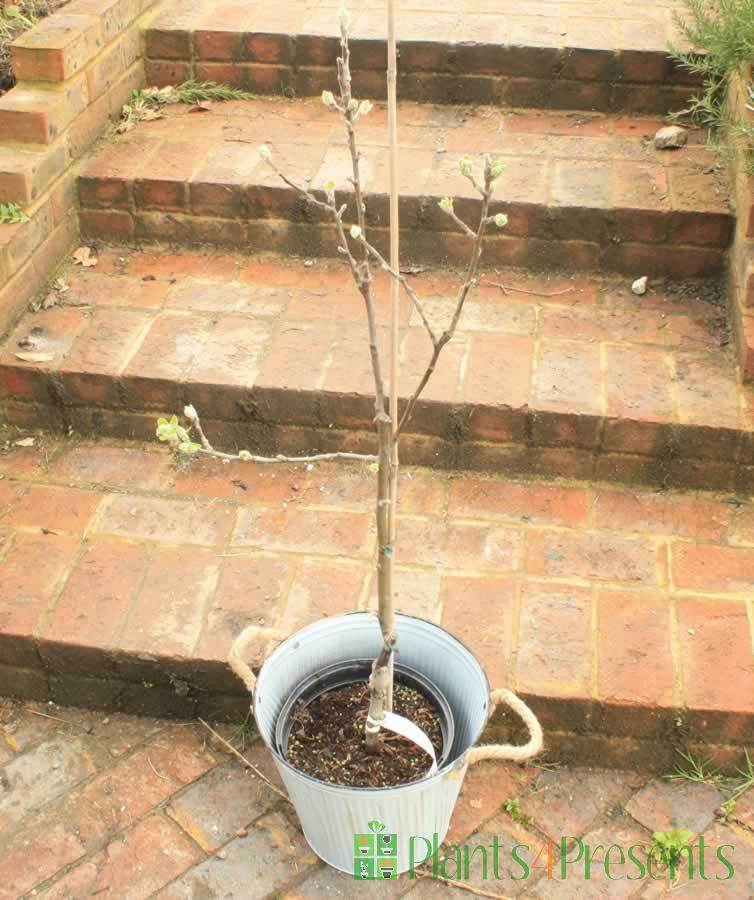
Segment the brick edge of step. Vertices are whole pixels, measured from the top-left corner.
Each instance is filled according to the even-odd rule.
[[[730,710],[694,710],[656,705],[645,701],[614,703],[594,698],[518,691],[541,721],[545,734],[545,757],[557,758],[560,763],[606,767],[638,766],[661,773],[672,769],[677,747],[700,751],[722,765],[733,765],[754,737],[754,715]],[[0,680],[3,695],[112,712],[179,719],[201,718],[229,722],[244,720],[250,709],[250,696],[237,691],[236,677],[225,664],[156,657],[147,651],[116,657],[103,648],[81,648],[88,666],[23,666],[0,661]],[[479,742],[519,740],[523,735],[508,713],[497,710]],[[23,649],[36,657],[58,651],[60,646],[25,636],[1,634],[0,659],[8,639],[12,639],[16,655]]]
[[[78,215],[83,239],[115,243],[135,243],[141,246],[163,243],[191,247],[212,246],[221,248],[244,249],[250,252],[276,252],[294,256],[337,258],[336,234],[330,225],[270,218],[249,219],[213,217],[176,212],[83,208]],[[556,237],[505,234],[486,238],[484,263],[494,266],[512,266],[538,271],[558,270],[596,270],[633,275],[640,271],[651,277],[694,278],[716,274],[724,268],[726,246],[687,244],[657,244],[607,238],[601,241]],[[454,266],[464,263],[468,257],[463,235],[449,231],[420,231],[406,227],[401,230],[407,263]],[[387,253],[388,233],[386,228],[373,228],[370,236],[380,252]],[[711,213],[707,218],[714,229],[720,230],[723,217]],[[727,235],[732,220],[725,220],[721,231]]]
[[[421,102],[499,105],[662,115],[684,107],[700,80],[680,67],[662,50],[608,49],[573,46],[556,46],[433,40],[400,40],[399,98]],[[256,93],[312,97],[336,87],[334,67],[339,41],[333,36],[276,32],[269,28],[254,32],[159,27],[158,23],[145,31],[146,53],[145,66],[149,83],[163,86],[188,79],[223,81]],[[353,37],[351,41],[354,90],[360,95],[383,100],[386,92],[384,74],[386,52],[384,40]]]
[[[414,418],[422,430],[405,433],[402,439],[402,458],[406,464],[447,470],[486,471],[533,477],[551,476],[671,488],[723,491],[741,495],[754,493],[754,432],[741,430],[611,419],[594,415],[480,406],[471,407],[427,401],[418,403]],[[227,387],[253,413],[233,421],[203,416],[204,427],[217,447],[245,449],[264,454],[298,455],[339,451],[375,453],[375,437],[368,420],[373,401],[365,395],[330,394],[328,398],[347,405],[346,425],[323,422],[314,412],[321,407],[321,393],[272,389],[264,394],[278,409],[289,406],[293,397],[298,411],[309,408],[315,419],[294,421],[259,417],[260,394]],[[25,428],[45,428],[54,433],[145,441],[153,440],[158,416],[170,415],[198,397],[193,392],[168,409],[154,410],[37,403],[7,399],[0,401],[0,414],[7,424]],[[457,423],[477,417],[476,433],[461,434]],[[654,442],[653,453],[621,450],[628,439],[645,448]],[[110,397],[121,390],[120,379],[111,379],[105,389]],[[7,375],[8,366],[0,366],[0,376]],[[201,403],[202,409],[212,409],[212,403]]]

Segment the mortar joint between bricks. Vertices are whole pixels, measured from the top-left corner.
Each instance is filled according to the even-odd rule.
[[[87,544],[85,539],[82,535],[82,539],[73,558],[64,574],[60,579],[49,599],[46,606],[40,614],[33,631],[33,638],[37,640],[41,639],[50,623],[53,614],[73,572],[78,566],[86,551]]]
[[[683,668],[683,651],[680,638],[680,625],[677,599],[669,586],[668,591],[669,614],[668,619],[673,667],[673,695],[674,703],[679,709],[683,709],[685,694],[685,682]],[[683,724],[679,722],[679,729]]]
[[[589,647],[590,651],[589,682],[590,696],[596,700],[600,697],[598,692],[599,644],[599,627],[598,584],[593,584],[591,592],[590,602],[591,602],[589,627],[590,631],[590,636]]]
[[[518,668],[519,642],[521,626],[522,597],[523,593],[523,579],[517,576],[515,582],[511,628],[511,650],[509,658],[505,664],[505,677],[506,685],[512,690],[516,691],[518,683]],[[527,553],[528,535],[524,529],[522,557],[525,561]]]

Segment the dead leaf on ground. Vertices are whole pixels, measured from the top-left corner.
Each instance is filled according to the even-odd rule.
[[[208,102],[199,101],[188,110],[189,113],[199,113],[208,112],[212,110],[212,104]]]
[[[89,267],[96,266],[98,262],[97,257],[92,255],[90,247],[82,246],[75,251],[73,255],[73,260],[84,267]]]
[[[58,304],[59,298],[57,294],[51,291],[43,300],[41,305],[42,309],[49,309],[54,307]]]
[[[26,437],[28,438],[21,439],[14,442],[14,445],[20,447],[31,447],[35,445],[36,438],[32,437]]]
[[[16,353],[16,358],[24,362],[39,363],[50,362],[55,358],[54,354],[37,352],[29,352],[27,353]]]
[[[70,286],[61,278],[57,278],[53,284],[53,288],[59,293],[65,293],[70,290]]]

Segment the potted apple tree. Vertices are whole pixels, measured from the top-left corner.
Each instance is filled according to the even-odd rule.
[[[279,169],[268,147],[261,153],[284,182],[334,223],[340,256],[349,268],[364,303],[375,392],[376,456],[342,452],[303,457],[259,457],[246,450],[233,454],[216,451],[204,432],[197,411],[190,405],[183,411],[189,422],[184,428],[176,417],[158,422],[157,436],[180,453],[274,463],[356,458],[376,470],[376,497],[378,614],[356,613],[320,620],[279,643],[255,676],[245,659],[251,641],[283,637],[254,625],[242,631],[230,651],[229,662],[253,696],[253,709],[260,735],[273,755],[310,845],[324,861],[357,877],[393,877],[410,867],[410,840],[424,839],[427,852],[443,841],[466,768],[483,758],[524,760],[541,751],[542,731],[532,711],[509,690],[490,691],[482,666],[462,643],[436,624],[394,612],[397,497],[400,437],[445,348],[456,331],[466,301],[477,282],[485,234],[490,227],[503,228],[506,216],[489,214],[494,185],[502,170],[502,164],[486,156],[479,172],[467,156],[460,161],[460,170],[480,195],[479,221],[472,228],[457,215],[451,198],[444,198],[439,205],[469,240],[469,259],[449,324],[442,331],[433,327],[415,290],[400,269],[398,239],[395,17],[391,10],[388,25],[388,125],[391,151],[390,260],[385,259],[369,239],[356,136],[357,122],[371,111],[372,103],[352,97],[348,13],[340,10],[341,51],[337,61],[338,95],[325,91],[322,102],[343,120],[352,164],[352,204],[338,197],[332,181],[321,194],[295,182]],[[398,303],[403,290],[427,333],[431,348],[427,368],[404,404],[398,402]],[[474,746],[497,703],[505,703],[521,717],[531,733],[527,745]],[[377,340],[373,271],[382,269],[391,275],[392,322],[388,393],[386,386],[387,367]]]

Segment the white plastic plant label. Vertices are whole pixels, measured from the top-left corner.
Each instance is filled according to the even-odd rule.
[[[430,756],[432,764],[425,777],[430,777],[436,773],[438,769],[434,747],[425,732],[409,719],[394,713],[385,713],[384,718],[377,722],[368,718],[367,725],[385,728],[411,741]]]

